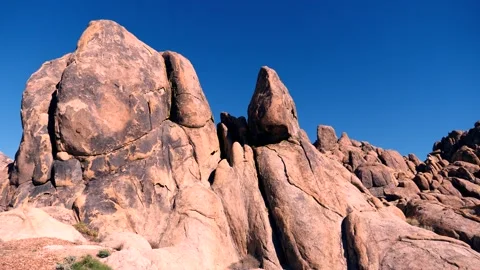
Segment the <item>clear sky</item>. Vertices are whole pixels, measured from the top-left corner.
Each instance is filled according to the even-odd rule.
[[[377,146],[399,150],[403,155],[413,152],[423,159],[436,141],[453,129],[469,129],[480,117],[480,1],[472,0],[343,1],[339,0],[325,1],[219,1],[118,1],[2,1],[0,8],[0,118],[0,150],[13,158],[21,138],[20,110],[21,96],[26,80],[44,62],[74,50],[78,39],[90,20],[109,19],[117,21],[140,39],[159,51],[170,50],[180,52],[193,63],[217,121],[222,110],[237,116],[245,115],[253,91],[259,66],[267,65],[275,69],[288,88],[296,103],[301,126],[314,142],[317,124],[333,125],[338,134],[345,130],[351,138],[368,141]]]

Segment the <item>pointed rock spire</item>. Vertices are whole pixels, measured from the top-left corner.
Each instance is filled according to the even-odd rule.
[[[254,139],[254,144],[261,145],[275,143],[291,138],[297,138],[300,129],[297,118],[297,112],[294,102],[287,89],[280,79],[276,72],[270,68],[265,66],[260,69],[257,80],[256,88],[249,105],[248,110],[248,122],[252,138]]]

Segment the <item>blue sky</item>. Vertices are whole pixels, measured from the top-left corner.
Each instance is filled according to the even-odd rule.
[[[221,111],[227,111],[236,116],[245,115],[254,87],[259,66],[268,65],[277,71],[296,102],[300,124],[314,141],[317,124],[333,125],[338,134],[345,130],[351,138],[368,141],[377,146],[399,150],[402,154],[415,153],[423,159],[436,141],[453,129],[469,129],[480,117],[480,1],[428,1],[338,1],[124,1],[17,1],[3,1],[0,11],[0,87],[2,95],[0,99],[0,150],[13,158],[21,137],[20,110],[21,95],[27,79],[44,62],[74,50],[78,39],[90,20],[99,19],[115,20],[152,47],[160,51],[174,50],[189,58],[195,67],[216,119]]]

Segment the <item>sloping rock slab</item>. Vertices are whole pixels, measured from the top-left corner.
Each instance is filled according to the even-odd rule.
[[[72,242],[84,243],[86,240],[77,230],[70,225],[64,224],[56,220],[40,209],[29,207],[19,208],[6,212],[0,213],[0,241],[7,241],[34,238],[41,238],[46,237],[51,238],[55,238]]]
[[[480,254],[461,241],[437,235],[430,231],[409,225],[392,214],[387,212],[353,212],[344,220],[344,232],[348,245],[349,266],[353,269],[381,269],[414,270],[419,269],[426,270],[449,269],[477,269],[480,264]]]

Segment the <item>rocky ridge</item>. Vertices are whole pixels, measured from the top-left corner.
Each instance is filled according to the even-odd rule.
[[[44,64],[28,81],[23,96],[21,109],[23,132],[22,140],[14,162],[0,155],[0,206],[5,215],[34,207],[46,210],[56,207],[50,214],[66,224],[62,211],[72,212],[75,220],[98,232],[101,244],[117,251],[105,261],[115,269],[460,269],[475,269],[480,263],[480,215],[480,122],[467,132],[455,131],[435,144],[426,161],[422,162],[412,154],[404,158],[396,151],[383,149],[350,139],[345,132],[339,139],[332,127],[318,126],[317,142],[312,144],[299,125],[294,101],[276,72],[268,67],[261,67],[246,118],[222,113],[217,127],[193,66],[188,59],[175,52],[156,52],[114,21],[92,21],[81,37],[74,52]]]

